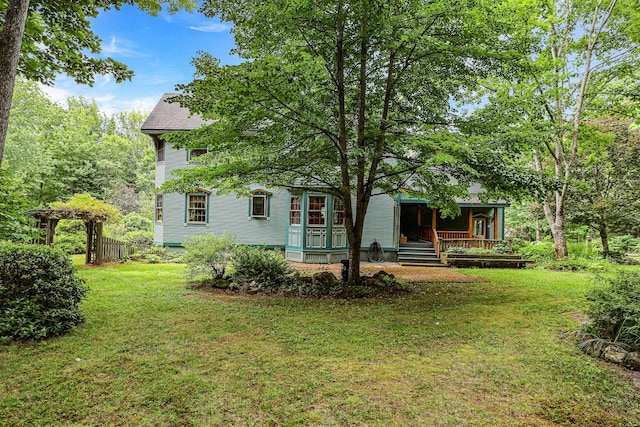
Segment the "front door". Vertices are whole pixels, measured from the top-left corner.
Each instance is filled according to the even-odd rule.
[[[473,237],[476,238],[485,239],[486,237],[486,219],[484,218],[474,218],[473,223]]]

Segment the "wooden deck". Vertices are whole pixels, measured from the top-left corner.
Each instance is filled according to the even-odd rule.
[[[448,253],[443,255],[443,260],[445,264],[451,267],[469,267],[492,268],[523,268],[534,262],[533,260],[523,259],[520,255],[502,254],[464,254]]]

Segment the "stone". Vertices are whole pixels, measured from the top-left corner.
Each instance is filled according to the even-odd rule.
[[[318,272],[313,275],[312,281],[313,285],[317,286],[321,288],[325,288],[336,284],[338,281],[337,277],[331,272],[327,271],[321,271],[323,272]]]
[[[618,364],[622,364],[625,359],[627,352],[619,347],[615,346],[607,346],[602,353],[602,358],[609,362]]]
[[[629,368],[635,371],[640,371],[640,353],[636,352],[631,352],[626,355],[624,362],[624,365]]]

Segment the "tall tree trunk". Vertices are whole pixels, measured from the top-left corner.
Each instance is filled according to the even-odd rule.
[[[556,214],[555,222],[552,226],[552,233],[554,240],[554,247],[557,261],[568,257],[568,248],[567,241],[566,226],[564,214],[564,209]]]
[[[0,37],[0,166],[1,168],[7,131],[15,81],[27,16],[28,12],[29,0],[10,0],[6,12],[4,25]]]
[[[608,241],[608,228],[606,212],[601,210],[600,217],[599,232],[602,244],[603,250],[603,257],[608,259],[610,252]]]

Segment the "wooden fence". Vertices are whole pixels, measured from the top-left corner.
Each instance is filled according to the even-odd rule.
[[[130,243],[123,242],[113,239],[105,237],[101,237],[97,243],[95,264],[99,264],[106,262],[122,261],[130,257],[139,249],[137,245]]]

